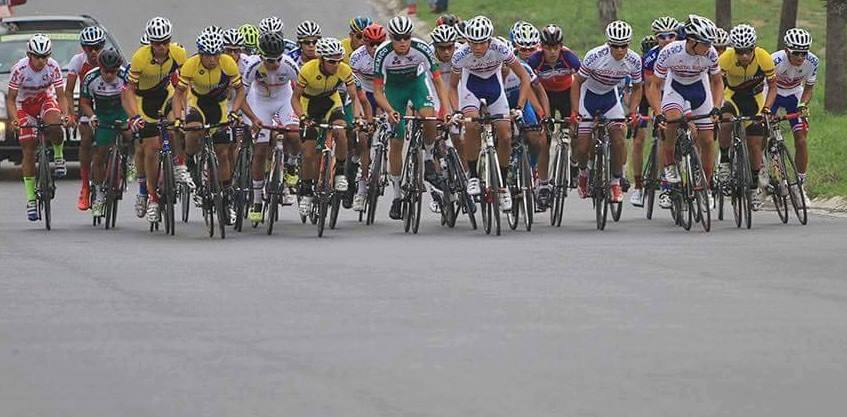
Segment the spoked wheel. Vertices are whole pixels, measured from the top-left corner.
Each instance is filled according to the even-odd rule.
[[[336,226],[339,212],[339,208],[340,204],[342,198],[346,198],[343,195],[336,192],[333,192],[331,197],[330,210],[330,218],[329,227],[334,230]]]
[[[709,232],[711,227],[711,208],[708,197],[709,192],[709,188],[705,173],[700,163],[699,153],[696,148],[692,147],[691,162],[691,185],[693,193],[693,205],[696,209],[695,213],[697,220],[701,225],[705,232]]]
[[[783,162],[779,160],[776,167],[771,167],[770,172],[777,172],[776,179],[772,174],[770,177],[771,194],[775,209],[782,223],[785,224],[788,222],[788,189],[785,172],[785,166]],[[773,159],[769,157],[770,163],[774,163]]]
[[[806,225],[808,221],[807,210],[807,204],[804,191],[804,187],[798,176],[796,166],[793,157],[783,145],[780,151],[781,160],[783,165],[783,172],[785,176],[786,184],[788,195],[796,216],[802,225]]]
[[[623,203],[621,202],[611,202],[611,200],[609,204],[612,217],[612,218],[614,222],[618,222],[620,219],[622,212]]]
[[[654,140],[651,146],[651,150],[644,168],[642,176],[644,183],[644,205],[647,219],[651,221],[654,209],[656,192],[658,184],[658,179],[656,161],[656,154],[658,146],[656,141]]]
[[[191,189],[185,184],[179,183],[179,194],[181,202],[181,220],[185,223],[189,222],[189,218],[190,208],[192,203],[191,194]]]
[[[569,166],[566,155],[567,153],[564,148],[558,148],[554,163],[554,179],[552,203],[550,210],[551,226],[560,227],[563,219],[564,206],[566,195],[566,189],[568,186],[568,181],[567,177]]]
[[[518,200],[522,201],[523,199],[520,193],[515,190],[511,187],[509,187],[503,192],[511,193],[513,202],[512,209],[507,212],[506,213],[507,222],[511,230],[515,230],[520,222],[520,216],[521,208],[522,204],[517,203]]]
[[[713,197],[716,201],[718,214],[718,220],[723,221],[724,219],[724,214],[725,196],[723,190],[723,185],[717,182],[715,188],[713,191]]]
[[[595,158],[594,171],[591,178],[592,186],[591,186],[593,201],[595,209],[596,226],[598,230],[604,230],[607,222],[610,200],[609,185],[607,168],[603,155],[598,154]]]
[[[316,197],[318,204],[317,222],[318,230],[318,237],[323,237],[324,232],[328,210],[330,203],[330,197],[322,191]]]
[[[522,190],[522,200],[520,205],[523,212],[524,224],[526,231],[531,231],[534,220],[535,204],[535,198],[532,177],[532,172],[530,167],[526,149],[524,150],[522,161],[522,170],[520,183]]]
[[[369,186],[367,195],[366,214],[366,225],[371,225],[374,223],[375,217],[379,194],[378,185],[375,185],[373,181]]]
[[[53,184],[46,152],[43,148],[40,152],[38,172],[39,177],[38,179],[39,193],[37,194],[39,210],[39,216],[43,219],[46,230],[51,230],[52,225],[51,208],[52,190]]]
[[[508,192],[508,190],[501,190],[499,174],[497,167],[496,153],[492,150],[487,153],[488,165],[489,168],[487,174],[490,193],[491,216],[493,220],[493,225],[492,225],[497,236],[501,236],[501,216],[499,202],[499,192]]]

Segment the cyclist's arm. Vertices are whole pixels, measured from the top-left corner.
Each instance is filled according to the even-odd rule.
[[[91,117],[95,115],[93,108],[93,104],[91,98],[81,96],[79,103],[81,112],[87,117]]]
[[[373,120],[373,111],[367,98],[366,93],[363,89],[358,89],[357,93],[357,97],[363,110],[364,117],[369,122]]]
[[[629,109],[630,114],[634,113],[638,113],[639,105],[641,101],[641,98],[644,92],[643,83],[632,84],[632,90],[630,94]]]
[[[547,95],[546,91],[543,87],[540,82],[532,85],[533,91],[534,89],[535,94],[541,105],[540,109],[542,109],[545,116],[552,116],[550,110],[549,99]]]
[[[536,113],[539,119],[548,116],[542,105],[542,103],[539,99],[535,91],[535,87],[531,82],[531,87],[527,99],[532,106]]]
[[[65,87],[55,87],[55,91],[59,102],[59,106],[61,111],[64,116],[68,116],[70,114],[69,109],[69,104],[67,98],[65,94]],[[72,104],[72,98],[71,101]]]
[[[805,83],[804,88],[802,93],[800,102],[803,103],[809,103],[812,98],[814,90],[814,84],[806,84]]]
[[[776,78],[772,77],[766,81],[768,88],[767,93],[764,104],[765,108],[771,109],[773,105],[776,98],[777,92]]]
[[[383,109],[386,113],[391,114],[395,112],[395,111],[391,106],[385,94],[384,89],[384,80],[380,78],[374,79],[374,97],[379,107]]]
[[[180,82],[175,88],[172,100],[173,113],[177,119],[182,119],[184,115],[186,101],[185,100],[187,93],[187,87]]]
[[[358,99],[358,89],[355,82],[351,78],[351,81],[346,84],[347,88],[347,91],[351,93],[352,100],[353,112],[354,117],[362,114],[362,111],[360,102]]]
[[[295,82],[291,100],[292,109],[298,118],[298,119],[302,117],[304,113],[300,102],[302,95],[303,91],[303,87],[296,83]]]
[[[661,84],[664,80],[654,75],[649,75],[647,78],[647,84],[645,90],[645,95],[654,115],[658,115],[662,114],[661,107]]]
[[[461,73],[459,72],[452,71],[450,78],[450,87],[449,91],[451,103],[454,103],[455,112],[463,110],[459,108],[458,92],[458,86],[461,79]]]
[[[69,72],[66,77],[65,92],[65,98],[69,103],[73,103],[73,95],[77,80],[78,80],[78,75],[73,72]]]
[[[581,85],[586,79],[578,74],[574,74],[572,84],[570,89],[571,111],[574,112],[579,113],[579,106],[581,91]]]
[[[232,87],[235,91],[236,95],[233,99],[232,106],[232,111],[236,112],[239,110],[244,110],[244,107],[246,95],[246,89],[240,83]]]
[[[451,114],[448,110],[448,105],[450,109],[455,109],[452,102],[450,101],[450,97],[442,79],[439,72],[432,72],[432,81],[439,99],[440,103],[442,103],[442,114]]]
[[[13,88],[9,88],[6,97],[7,118],[11,121],[17,119],[17,111],[16,98],[18,94],[18,90]]]
[[[137,87],[137,83],[130,81],[126,85],[122,91],[121,96],[121,102],[123,107],[127,114],[131,118],[137,116],[138,112],[137,103],[135,99],[135,92]]]
[[[525,68],[521,65],[520,60],[514,59],[512,63],[508,64],[509,68],[517,75],[520,80],[520,89],[519,93],[518,104],[520,107],[524,107],[527,99],[531,92],[531,81],[529,76]]]
[[[724,84],[722,75],[719,73],[715,74],[710,74],[710,83],[713,105],[716,108],[720,108],[723,101]]]

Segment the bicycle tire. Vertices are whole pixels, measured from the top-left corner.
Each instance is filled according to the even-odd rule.
[[[532,177],[532,173],[529,162],[528,155],[528,150],[524,144],[524,150],[521,165],[521,191],[522,201],[521,207],[524,214],[524,226],[526,231],[531,232],[534,220],[535,202],[535,198]]]
[[[595,152],[595,157],[591,177],[591,192],[595,210],[596,229],[601,231],[605,229],[607,220],[608,210],[607,191],[609,184],[605,181],[608,176],[606,172],[606,164],[604,158],[603,151]]]
[[[696,147],[692,147],[691,156],[693,162],[692,167],[693,172],[692,181],[694,193],[694,202],[697,206],[697,218],[705,232],[709,232],[711,227],[711,209],[708,197],[709,188],[707,179],[701,163],[699,154]]]
[[[336,227],[342,198],[344,198],[343,194],[339,194],[338,192],[332,192],[330,200],[331,200],[330,211],[330,221],[329,226],[331,230],[334,230]]]
[[[370,171],[370,175],[368,183],[368,195],[366,207],[367,214],[366,225],[370,225],[374,224],[376,212],[378,205],[378,199],[380,194],[384,156],[384,149],[380,146],[375,150],[374,159]]]
[[[772,200],[779,218],[783,224],[787,224],[789,219],[788,206],[788,192],[786,169],[785,164],[780,153],[776,154],[776,167],[770,167],[769,172],[771,172],[775,169],[778,175],[776,179],[769,177],[769,181],[772,188],[771,193]],[[770,164],[774,163],[774,158],[766,153],[766,157]],[[782,193],[784,189],[786,192]]]
[[[805,226],[808,222],[808,214],[806,198],[805,197],[804,186],[800,180],[793,157],[783,143],[780,148],[781,159],[785,165],[785,171],[789,197],[796,216],[799,222]]]
[[[680,182],[677,195],[680,201],[681,226],[689,232],[694,222],[695,213],[695,209],[693,201],[693,190],[691,173],[692,169],[689,156],[684,156],[678,161],[677,165],[680,172]]]
[[[569,185],[567,175],[568,175],[569,163],[567,160],[567,149],[564,145],[557,148],[555,161],[554,174],[554,185],[553,206],[551,212],[551,226],[560,227],[563,220],[564,210],[564,205],[567,193],[567,189]]]
[[[327,196],[320,193],[316,196],[318,201],[318,211],[317,218],[318,236],[319,238],[323,236],[326,223],[326,219],[328,210],[329,202]]]
[[[499,169],[496,151],[492,148],[487,151],[487,156],[489,167],[488,173],[490,188],[493,195],[491,202],[492,209],[491,210],[493,221],[493,225],[496,236],[501,236],[501,213],[499,203],[499,192],[508,192],[508,190],[504,190],[500,181]]]
[[[173,176],[173,161],[170,153],[165,153],[163,156],[163,168],[161,172],[163,188],[160,198],[160,210],[164,212],[165,228],[166,234],[175,235],[174,225],[175,180]]]
[[[40,218],[41,216],[44,221],[45,229],[50,231],[52,227],[51,198],[52,176],[50,170],[47,152],[44,146],[40,146],[39,157],[38,178],[37,183],[40,189],[36,196],[38,200]],[[43,218],[41,215],[43,212]]]
[[[268,198],[265,221],[267,222],[267,229],[266,233],[270,236],[273,232],[274,226],[278,219],[278,215],[281,190],[279,165],[278,160],[279,155],[275,151],[272,157],[271,171],[268,176],[267,190]]]
[[[654,139],[651,142],[651,147],[646,164],[643,171],[642,177],[644,182],[643,186],[644,192],[644,201],[646,216],[648,220],[652,220],[655,204],[655,197],[658,186],[658,172],[656,161],[657,155],[658,141]]]
[[[224,204],[224,197],[222,187],[218,175],[218,164],[216,156],[212,154],[210,159],[214,168],[214,175],[210,175],[212,191],[214,210],[217,217],[218,227],[218,231],[221,239],[225,239],[226,235],[226,227],[229,216]]]

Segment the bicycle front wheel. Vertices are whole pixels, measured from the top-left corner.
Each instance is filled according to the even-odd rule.
[[[163,161],[161,174],[163,177],[160,181],[163,186],[162,195],[160,195],[160,208],[164,215],[165,227],[166,234],[175,235],[175,216],[174,212],[176,193],[173,161],[171,153],[166,153],[162,155]]]
[[[39,213],[44,221],[44,225],[47,231],[51,230],[52,224],[51,209],[52,191],[53,183],[48,160],[46,149],[42,146],[39,153],[38,170],[38,182],[39,192],[37,193],[39,208]]]
[[[488,170],[487,170],[491,204],[491,215],[493,222],[492,226],[497,236],[501,236],[501,216],[499,202],[499,192],[509,192],[503,189],[500,179],[497,155],[493,148],[487,151],[487,160]]]
[[[799,178],[797,169],[793,158],[787,148],[783,145],[780,150],[781,160],[784,165],[784,171],[788,195],[797,218],[802,225],[806,225],[808,221],[807,208],[807,204],[803,185]]]

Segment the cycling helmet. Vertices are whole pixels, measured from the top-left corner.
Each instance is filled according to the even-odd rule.
[[[52,43],[50,39],[47,35],[40,33],[36,33],[30,37],[27,46],[27,52],[36,55],[46,56],[52,54]]]
[[[123,58],[117,51],[114,47],[110,47],[101,51],[98,56],[98,65],[102,68],[108,70],[114,70],[120,67],[123,63]]]
[[[562,29],[558,26],[553,24],[549,24],[543,28],[540,32],[540,39],[543,44],[551,45],[563,43],[563,34]]]
[[[390,19],[388,26],[388,33],[393,36],[398,36],[411,35],[414,30],[414,25],[410,18],[406,16],[402,15]]]
[[[454,26],[457,32],[459,39],[460,43],[466,41],[465,32],[466,22],[464,21],[460,21]]]
[[[687,39],[691,39],[703,43],[710,44],[714,42],[716,36],[715,32],[716,26],[710,19],[700,16],[691,14],[685,24],[685,32]]]
[[[654,34],[672,32],[676,32],[677,28],[679,24],[678,20],[672,17],[668,16],[663,16],[665,17],[660,17],[654,20],[651,25],[651,29]]]
[[[244,47],[245,41],[244,37],[241,34],[236,28],[231,28],[224,30],[222,34],[225,47],[237,47],[239,48]]]
[[[244,45],[251,48],[257,48],[260,33],[257,27],[251,24],[244,24],[238,28],[239,33],[243,36],[244,40]]]
[[[351,32],[360,33],[364,31],[367,27],[373,23],[372,19],[367,16],[357,16],[350,20],[350,24],[349,24]]]
[[[456,42],[458,37],[458,33],[454,27],[445,24],[441,24],[443,25],[436,26],[430,34],[431,39],[434,44],[452,44]]]
[[[513,41],[519,48],[532,48],[537,47],[540,42],[540,34],[537,28],[530,24],[525,24],[515,29]]]
[[[747,49],[755,47],[757,39],[755,28],[753,26],[746,24],[739,24],[732,28],[729,34],[730,45],[735,49]]]
[[[92,46],[103,45],[106,40],[106,32],[101,28],[97,26],[88,26],[83,29],[80,33],[80,44],[83,46]]]
[[[715,30],[715,40],[713,45],[717,47],[727,47],[729,44],[729,34],[724,29],[717,27]]]
[[[296,29],[296,36],[298,40],[310,37],[322,37],[321,27],[316,23],[310,20],[306,20],[299,24]]]
[[[656,38],[652,35],[648,35],[641,39],[641,45],[642,55],[645,54],[656,46],[658,45]]]
[[[260,33],[275,32],[281,32],[283,29],[283,21],[279,17],[275,16],[271,16],[262,19],[259,24],[258,28]]]
[[[150,42],[147,34],[146,32],[141,35],[140,40],[139,39],[140,44],[145,46],[150,44]]]
[[[196,43],[198,52],[203,55],[217,55],[222,53],[224,45],[223,35],[219,32],[211,31],[203,31],[198,37]]]
[[[436,26],[445,25],[451,26],[455,26],[460,20],[456,15],[450,14],[440,15],[436,20]]]
[[[259,53],[262,57],[269,58],[278,58],[284,54],[286,48],[283,36],[280,32],[264,32],[259,39]]]
[[[632,28],[628,23],[618,20],[608,24],[605,31],[608,43],[612,45],[622,45],[629,44],[632,39]]]
[[[159,42],[169,40],[172,35],[172,27],[171,23],[167,18],[161,17],[154,17],[147,22],[145,30],[149,40],[155,42]]]
[[[203,32],[207,32],[222,33],[222,31],[223,31],[221,27],[215,25],[211,25],[204,28],[201,33]]]
[[[316,42],[316,54],[321,57],[324,58],[335,56],[342,56],[344,52],[343,46],[339,40],[335,38],[328,37],[326,38],[322,38]]]
[[[362,33],[363,39],[368,42],[372,43],[381,42],[385,41],[386,37],[386,31],[384,27],[380,24],[376,23],[372,23],[365,28]]]
[[[788,49],[800,51],[809,51],[812,41],[812,35],[807,31],[800,28],[793,28],[788,30],[787,30],[784,36],[784,43]]]
[[[491,39],[494,29],[493,25],[489,18],[482,16],[476,16],[466,22],[465,31],[465,36],[468,41],[473,42],[484,42]]]

